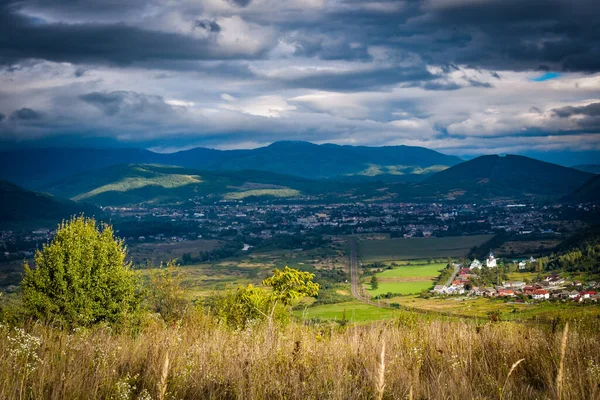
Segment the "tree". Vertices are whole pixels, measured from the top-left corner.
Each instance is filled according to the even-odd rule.
[[[314,274],[293,269],[286,266],[283,270],[275,269],[272,276],[265,279],[262,283],[264,286],[272,288],[272,293],[276,302],[281,302],[286,306],[290,305],[293,300],[308,296],[314,296],[318,295],[320,285],[311,281],[314,279]]]
[[[241,286],[234,290],[230,290],[220,295],[207,299],[205,305],[212,309],[218,318],[223,321],[232,328],[241,329],[245,328],[251,321],[258,321],[268,318],[273,302],[273,298],[270,292],[263,288],[254,286],[250,284],[246,286]],[[283,317],[283,313],[278,315]]]
[[[155,312],[158,312],[165,321],[173,321],[182,318],[184,314],[188,304],[185,298],[182,283],[183,277],[178,266],[174,261],[168,261],[164,269],[161,262],[161,268],[155,269],[150,269],[150,279],[149,296],[151,305]]]
[[[82,215],[60,224],[52,242],[36,252],[35,257],[36,269],[31,269],[28,263],[24,262],[24,277],[21,285],[24,305],[31,316],[42,320],[56,322],[66,326],[88,326],[99,322],[120,323],[139,314],[141,300],[137,278],[131,268],[131,263],[125,262],[126,248],[122,240],[114,237],[112,226],[103,223],[98,227],[95,220]]]
[[[378,281],[376,276],[374,274],[371,279],[371,288],[374,290],[378,289]]]

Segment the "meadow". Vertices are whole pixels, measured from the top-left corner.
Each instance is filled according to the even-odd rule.
[[[294,315],[302,320],[312,320],[316,319],[321,320],[346,321],[352,323],[362,323],[389,319],[398,314],[398,311],[387,308],[377,307],[363,303],[354,299],[353,301],[309,307],[301,308],[295,311]]]
[[[391,268],[375,274],[378,282],[378,287],[373,290],[367,278],[364,286],[372,297],[383,294],[391,293],[404,295],[418,293],[432,288],[434,284],[434,280],[446,266],[446,263],[415,263],[414,261],[409,264],[401,265],[394,263],[390,265]]]
[[[430,317],[398,311],[390,321],[347,326],[336,324],[255,324],[244,330],[231,330],[201,310],[193,309],[177,324],[167,325],[153,317],[133,331],[101,327],[68,331],[33,323],[21,328],[0,325],[0,399],[125,399],[129,400],[210,398],[215,399],[406,399],[600,399],[600,335],[573,322],[568,330],[559,325],[557,329],[512,323],[480,323],[434,319]]]
[[[472,247],[479,246],[491,239],[494,235],[475,235],[473,236],[441,237],[442,238],[398,238],[378,240],[361,240],[359,250],[362,262],[369,262],[423,259],[430,258],[444,258],[449,257],[456,258],[466,256]]]

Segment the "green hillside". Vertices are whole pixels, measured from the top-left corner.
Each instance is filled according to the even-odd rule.
[[[5,226],[19,226],[24,222],[32,222],[53,224],[74,214],[83,213],[87,215],[97,215],[101,214],[101,210],[91,205],[59,198],[48,194],[29,191],[11,183],[6,181],[0,181],[0,225]]]
[[[192,199],[204,199],[215,201],[222,199],[233,200],[264,198],[289,198],[319,192],[326,185],[298,178],[258,171],[239,171],[227,172],[201,171],[179,167],[149,164],[139,165],[120,165],[76,175],[45,187],[48,192],[78,201],[84,201],[103,206],[137,204],[167,204],[183,202]]]
[[[416,185],[416,193],[426,190],[440,197],[448,199],[485,199],[547,197],[560,197],[572,192],[593,176],[589,173],[521,156],[511,155],[502,156],[492,155],[479,157],[454,166],[430,177],[421,185]]]

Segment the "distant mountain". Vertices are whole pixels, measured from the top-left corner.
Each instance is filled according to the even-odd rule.
[[[572,168],[591,173],[596,174],[600,174],[600,164],[579,164],[581,165],[576,165],[572,166]]]
[[[252,150],[226,152],[225,156],[221,157],[202,151],[202,157],[191,157],[196,161],[178,165],[206,169],[231,170],[261,170],[314,179],[348,177],[364,178],[368,177],[393,176],[399,180],[408,175],[425,176],[461,162],[458,157],[445,155],[422,147],[396,146],[390,147],[341,146],[331,144],[317,145],[305,142],[278,142],[269,146]],[[175,156],[180,160],[184,157],[189,160],[187,152],[183,152]],[[199,159],[209,160],[208,163],[200,164]],[[194,155],[199,149],[189,150]]]
[[[562,196],[573,191],[593,176],[592,174],[522,156],[510,155],[502,156],[490,155],[476,158],[454,166],[438,173],[427,179],[421,186],[421,190],[426,189],[446,199],[501,199],[505,198],[556,197]]]
[[[54,223],[67,218],[74,214],[84,213],[89,216],[102,214],[101,210],[91,205],[83,203],[78,203],[68,200],[55,197],[48,194],[32,192],[6,181],[0,181],[0,225],[5,226],[14,223],[31,222],[36,221],[41,222]]]
[[[222,200],[275,199],[302,197],[330,192],[335,195],[342,193],[349,186],[342,183],[323,181],[313,181],[298,177],[289,176],[262,171],[204,171],[180,167],[149,164],[122,164],[94,171],[78,174],[46,186],[45,191],[77,201],[84,201],[103,206],[115,206],[137,204],[174,204],[191,200],[212,202]]]
[[[600,202],[600,175],[596,175],[586,182],[572,193],[564,197],[562,200],[566,202],[581,203],[596,203]]]
[[[331,144],[317,145],[305,142],[278,142],[269,146],[250,150],[231,150],[227,151],[199,148],[168,154],[162,154],[140,149],[77,149],[73,148],[13,150],[0,151],[0,179],[9,180],[30,188],[40,188],[47,184],[67,177],[76,172],[84,172],[120,164],[152,164],[171,165],[204,170],[223,171],[258,170],[313,179],[330,178],[343,178],[350,181],[371,181],[375,180],[400,181],[419,181],[437,172],[461,162],[458,157],[445,155],[425,148],[405,146],[371,147],[340,146]]]

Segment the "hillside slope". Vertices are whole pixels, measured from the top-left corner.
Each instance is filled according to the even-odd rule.
[[[59,198],[43,193],[32,192],[6,181],[0,181],[0,224],[4,225],[12,223],[18,223],[26,221],[44,221],[49,223],[53,223],[69,217],[74,214],[84,213],[87,215],[97,215],[101,214],[101,210],[88,204],[78,203],[68,200]]]
[[[596,203],[600,202],[600,175],[596,175],[574,191],[574,192],[564,197],[562,200],[566,202],[581,203]]]
[[[576,165],[572,166],[572,168],[591,173],[596,174],[600,174],[600,164],[579,164],[581,165]]]
[[[166,204],[179,203],[191,200],[200,201],[236,200],[260,198],[267,199],[289,198],[330,191],[335,192],[343,190],[342,184],[330,182],[312,181],[306,179],[261,171],[204,171],[180,167],[150,164],[123,164],[98,170],[79,174],[46,186],[48,192],[78,201],[84,201],[103,206],[137,204]]]
[[[593,176],[589,173],[521,156],[511,155],[501,156],[493,155],[479,157],[457,165],[433,175],[425,181],[425,186],[434,191],[447,197],[481,199],[508,198],[522,198],[546,196],[551,197],[559,197],[572,192]]]

